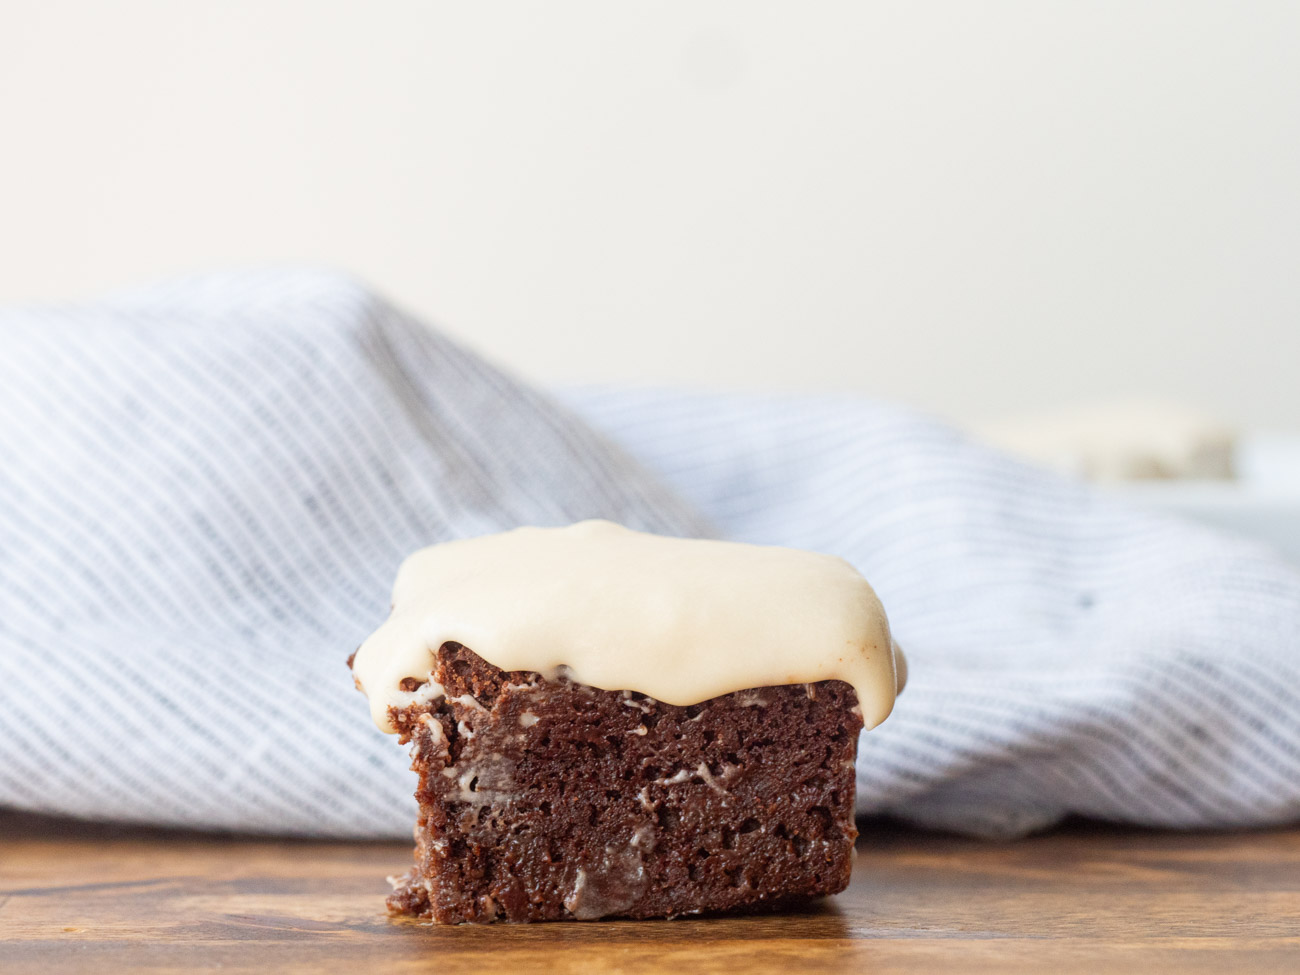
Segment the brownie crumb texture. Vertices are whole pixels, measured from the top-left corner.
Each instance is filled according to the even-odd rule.
[[[771,908],[839,892],[849,881],[854,838],[855,758],[860,721],[851,685],[836,681],[743,690],[692,706],[672,706],[632,692],[600,690],[565,679],[498,670],[459,644],[447,643],[437,652],[432,677],[445,693],[423,701],[419,680],[407,680],[413,703],[391,713],[419,776],[415,866],[394,881],[389,910],[443,923],[652,917]]]

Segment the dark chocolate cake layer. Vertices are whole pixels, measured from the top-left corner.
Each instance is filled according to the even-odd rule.
[[[855,758],[860,721],[850,685],[834,681],[744,690],[687,707],[669,705],[628,691],[609,691],[526,672],[501,672],[458,643],[440,648],[433,674],[446,696],[392,712],[403,742],[413,742],[413,769],[419,773],[416,863],[389,898],[389,909],[445,923],[672,916],[705,912],[761,909],[839,892],[849,881],[854,838]]]

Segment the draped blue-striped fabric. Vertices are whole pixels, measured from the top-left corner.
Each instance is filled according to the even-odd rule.
[[[861,740],[858,807],[962,831],[1008,835],[1045,825],[1068,813],[1179,827],[1265,824],[1300,819],[1300,574],[1258,547],[1173,520],[1127,510],[1090,490],[983,448],[941,423],[889,406],[849,397],[769,397],[626,389],[580,389],[549,396],[505,375],[337,274],[270,271],[196,277],[84,305],[0,311],[0,805],[100,819],[310,835],[407,837],[415,813],[405,751],[373,727],[343,661],[384,615],[396,565],[417,546],[515,526],[604,517],[649,531],[798,546],[844,555],[875,584],[911,662],[910,684],[891,719]]]

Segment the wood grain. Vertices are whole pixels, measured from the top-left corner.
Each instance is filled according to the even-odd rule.
[[[0,972],[177,972],[219,968],[228,972],[433,972],[522,973],[557,970],[581,973],[904,972],[983,972],[1300,973],[1300,829],[1238,834],[1170,834],[1080,825],[1014,843],[987,843],[872,824],[864,831],[850,891],[804,912],[774,916],[684,920],[442,928],[389,919],[383,912],[384,876],[405,867],[410,851],[404,845],[281,841],[104,828],[0,814]]]

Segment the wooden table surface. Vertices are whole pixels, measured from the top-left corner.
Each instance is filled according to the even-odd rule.
[[[727,973],[764,972],[981,972],[1300,973],[1300,829],[1238,834],[1170,834],[1079,825],[1010,844],[983,842],[872,824],[863,832],[852,885],[846,893],[803,912],[759,917],[445,928],[389,919],[384,912],[385,876],[406,867],[410,853],[403,844],[293,842],[91,827],[0,813],[0,972],[174,972],[221,968],[228,972],[359,972],[524,973],[533,971]]]

